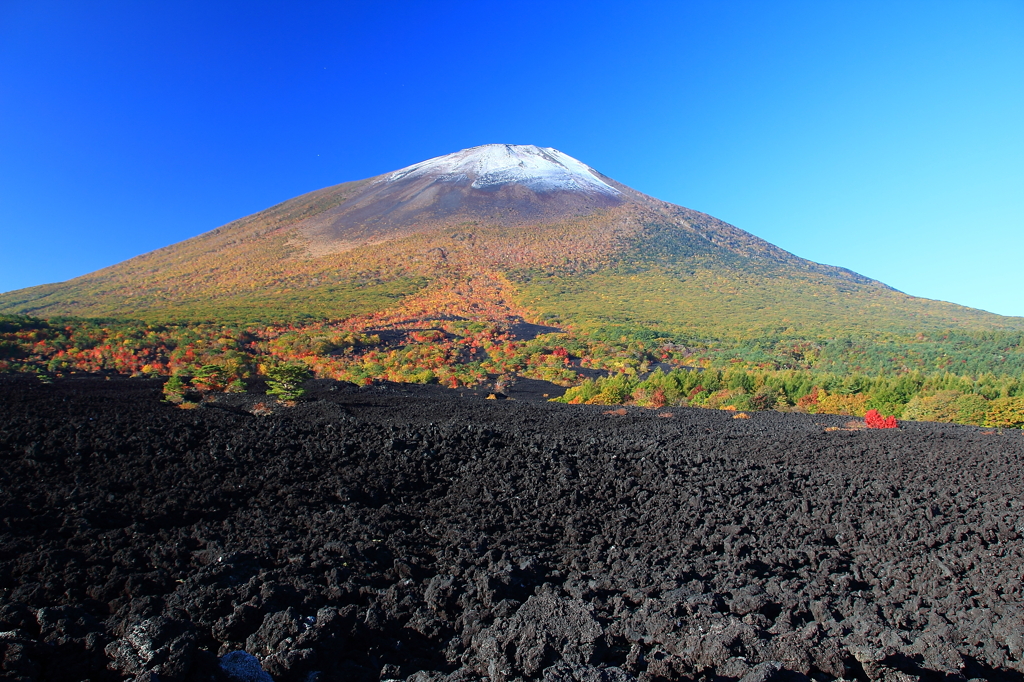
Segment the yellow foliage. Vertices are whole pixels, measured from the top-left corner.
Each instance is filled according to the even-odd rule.
[[[830,414],[845,415],[863,417],[867,411],[867,404],[868,396],[865,394],[855,394],[849,395],[833,394],[820,398],[816,407],[815,412],[821,414]]]
[[[985,426],[992,427],[1015,428],[1024,428],[1024,397],[1006,397],[993,400],[985,419]]]

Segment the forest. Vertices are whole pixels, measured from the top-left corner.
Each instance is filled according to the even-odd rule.
[[[543,325],[561,324],[558,331],[522,336],[514,331],[532,315],[517,305],[507,282],[494,276],[456,282],[407,299],[398,307],[337,321],[236,325],[209,323],[159,324],[118,320],[0,316],[0,371],[33,373],[43,382],[79,372],[168,377],[164,392],[170,400],[188,408],[220,391],[244,391],[257,379],[312,376],[367,385],[375,382],[436,383],[450,387],[484,387],[498,392],[521,377],[545,380],[569,388],[558,400],[574,404],[631,405],[653,409],[685,406],[739,411],[774,410],[863,416],[870,410],[904,419],[1007,428],[1024,428],[1024,332],[953,332],[905,337],[808,339],[779,335],[742,340],[694,339],[627,324],[566,324],[551,314],[530,320]]]

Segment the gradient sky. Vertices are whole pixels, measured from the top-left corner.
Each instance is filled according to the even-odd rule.
[[[849,268],[914,295],[946,300],[1006,315],[1024,315],[1024,3],[1019,0],[691,2],[517,1],[281,2],[0,0],[0,291],[65,280],[195,235],[307,191],[404,167],[427,158],[490,142],[553,146],[636,190],[713,215],[808,259]]]

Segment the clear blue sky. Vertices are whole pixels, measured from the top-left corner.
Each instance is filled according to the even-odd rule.
[[[378,174],[463,148],[493,142],[552,146],[647,194],[717,216],[805,258],[852,269],[914,295],[947,300],[1008,315],[1024,315],[1024,2],[1017,0],[662,2],[557,1],[289,2],[0,0],[0,291],[63,280],[187,238],[312,189]]]

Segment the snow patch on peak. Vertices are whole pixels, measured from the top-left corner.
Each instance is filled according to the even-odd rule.
[[[396,171],[385,178],[386,182],[424,178],[450,183],[470,183],[474,189],[494,189],[507,184],[519,184],[539,192],[562,190],[618,196],[621,192],[600,179],[594,170],[572,157],[552,148],[542,148],[532,145],[488,144],[437,157]]]

